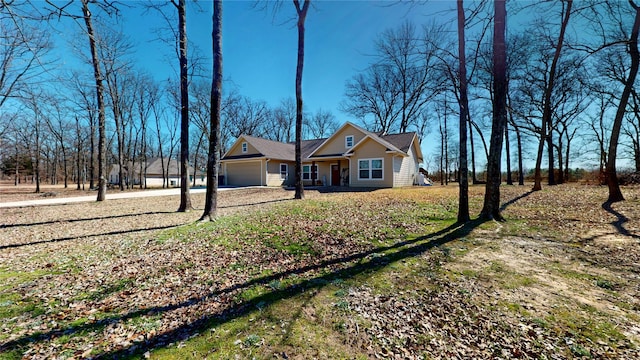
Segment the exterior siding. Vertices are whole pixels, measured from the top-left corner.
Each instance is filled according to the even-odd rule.
[[[147,187],[162,187],[163,185],[163,180],[161,176],[157,176],[159,177],[147,177],[146,179],[146,183]],[[180,185],[180,177],[170,176],[169,179],[168,183],[164,183],[170,188],[171,187],[179,187]]]
[[[354,145],[361,141],[366,135],[351,125],[347,124],[338,132],[330,138],[330,140],[321,147],[314,155],[315,156],[338,154],[342,154],[348,150],[345,147],[345,136],[352,135],[354,136]]]
[[[374,140],[369,139],[364,143],[359,146],[351,157],[350,178],[350,186],[357,187],[394,187],[393,155],[386,154],[386,149]],[[363,179],[359,179],[358,159],[377,159],[382,157],[383,161],[383,180]]]
[[[265,168],[262,160],[252,160],[254,161],[231,162],[225,163],[225,184],[232,186],[253,186],[264,185],[263,180],[266,177],[261,173]]]
[[[242,152],[242,143],[245,141],[238,141],[235,145],[235,146],[230,149],[226,156],[237,156],[253,154],[259,154],[258,150],[254,147],[247,143],[247,150],[249,150],[245,153]]]
[[[293,178],[295,170],[295,163],[284,161],[275,160],[271,160],[267,162],[266,183],[267,186],[282,186],[286,185],[293,184]],[[287,179],[283,180],[280,176],[280,164],[287,164],[288,169]]]
[[[409,157],[395,156],[394,159],[394,171],[395,175],[394,186],[396,187],[407,186],[411,186],[414,184],[414,180],[417,169],[417,161],[414,155],[413,148],[408,151]]]

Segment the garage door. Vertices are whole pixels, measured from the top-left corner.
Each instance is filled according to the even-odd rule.
[[[226,164],[226,177],[227,175],[226,184],[232,186],[254,186],[261,185],[261,161],[249,161],[251,162],[229,163]]]

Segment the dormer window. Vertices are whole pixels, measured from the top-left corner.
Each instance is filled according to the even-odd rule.
[[[241,146],[242,148],[242,153],[247,153],[248,151],[248,144],[245,142],[243,142]]]
[[[345,136],[345,148],[349,149],[349,148],[353,147],[354,143],[354,136],[352,135],[347,135],[349,136]]]

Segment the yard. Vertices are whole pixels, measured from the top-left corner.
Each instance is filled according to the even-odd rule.
[[[220,193],[220,219],[212,223],[198,223],[205,196],[192,195],[195,211],[177,214],[178,197],[145,198],[50,206],[0,209],[0,359],[83,358],[274,358],[289,359],[384,358],[400,359],[499,358],[640,358],[640,188],[623,188],[627,201],[605,207],[606,187],[564,184],[531,194],[530,187],[501,187],[506,221],[455,225],[458,187],[431,187],[336,193],[306,190],[306,201],[292,201],[293,193],[277,188],[232,190]],[[475,216],[481,208],[483,187],[470,187],[471,210]],[[0,201],[15,201],[29,194],[8,194],[3,192]]]

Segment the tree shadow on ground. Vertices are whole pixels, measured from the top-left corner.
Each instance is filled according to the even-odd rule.
[[[0,224],[0,229],[6,228],[21,227],[26,227],[44,225],[48,225],[60,223],[72,223],[88,221],[106,220],[113,219],[132,217],[148,215],[166,214],[175,213],[171,211],[148,211],[150,212],[135,213],[131,214],[115,215],[108,216],[87,218],[71,219],[58,219],[54,220],[31,223],[3,224]]]
[[[500,211],[503,211],[508,207],[518,201],[529,196],[535,192],[531,190],[518,196],[502,204],[500,208]]]
[[[70,336],[76,333],[99,331],[110,324],[121,322],[141,317],[150,313],[157,314],[184,308],[207,301],[215,302],[221,296],[256,285],[265,285],[275,280],[280,280],[292,275],[301,275],[305,273],[322,270],[331,270],[332,266],[343,264],[348,266],[324,274],[307,279],[283,289],[275,290],[247,301],[232,305],[219,313],[208,315],[170,331],[148,339],[143,343],[133,344],[128,347],[99,355],[95,358],[119,358],[164,346],[170,342],[181,341],[204,329],[217,326],[256,310],[258,305],[264,307],[283,299],[290,298],[310,289],[322,288],[332,280],[349,278],[365,272],[378,270],[393,262],[420,255],[428,250],[464,236],[481,223],[479,220],[462,225],[456,223],[444,229],[412,240],[403,241],[384,247],[376,248],[344,257],[328,260],[317,264],[305,266],[274,274],[257,278],[225,288],[210,292],[202,296],[191,298],[179,303],[162,306],[140,308],[128,313],[111,316],[97,321],[22,337],[0,345],[0,351],[9,351],[21,348],[31,343],[49,341],[60,336]]]
[[[607,201],[602,204],[602,208],[609,213],[615,216],[616,220],[609,223],[615,227],[619,234],[630,237],[636,239],[640,239],[640,235],[633,233],[626,228],[625,225],[629,220],[626,216],[619,212],[613,209],[612,204],[614,203]]]
[[[88,234],[73,236],[51,239],[28,242],[29,243],[19,243],[3,245],[0,245],[0,250],[36,245],[69,241],[85,238],[116,235],[120,235],[132,233],[141,232],[163,230],[174,228],[180,226],[180,224],[175,225],[171,225],[152,227],[137,228],[137,229],[120,230],[108,232],[104,232],[92,234]]]
[[[355,193],[360,192],[372,192],[380,189],[381,188],[365,187],[359,187],[337,186],[315,186],[313,187],[305,187],[305,190],[314,190],[320,193],[338,193],[351,192]]]
[[[153,336],[142,342],[97,355],[94,359],[119,359],[166,346],[171,343],[183,341],[204,330],[212,328],[231,321],[282,300],[294,297],[308,290],[323,288],[333,280],[351,278],[361,274],[380,270],[392,263],[421,255],[430,250],[466,236],[474,229],[485,221],[477,219],[464,224],[453,224],[436,232],[413,239],[398,242],[388,246],[380,247],[338,258],[326,260],[316,264],[304,266],[266,276],[259,277],[174,304],[142,308],[126,313],[114,315],[92,322],[25,336],[0,345],[0,351],[11,351],[23,348],[31,343],[46,342],[60,336],[72,336],[73,334],[100,331],[109,325],[141,317],[151,313],[157,314],[185,308],[204,302],[216,302],[238,290],[247,289],[255,285],[265,285],[275,280],[281,280],[289,276],[311,273],[308,278],[282,289],[276,289],[248,300],[233,304],[214,314],[205,315],[196,320],[164,333]],[[508,203],[513,203],[524,196],[521,196]],[[336,269],[336,265],[345,265]]]
[[[283,198],[285,199],[265,200],[267,201],[256,202],[252,202],[244,204],[239,204],[223,206],[218,206],[218,209],[239,208],[259,205],[263,205],[275,203],[286,202],[294,200],[290,198]]]

